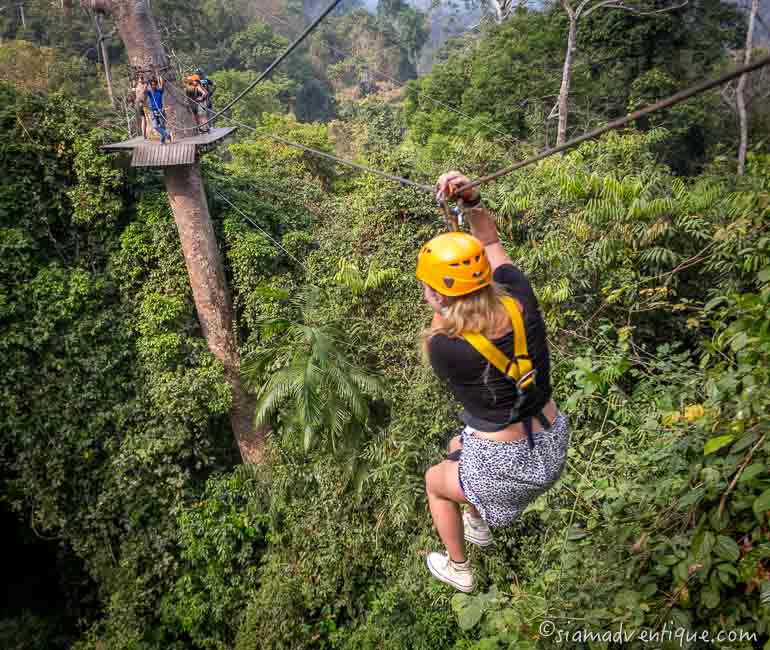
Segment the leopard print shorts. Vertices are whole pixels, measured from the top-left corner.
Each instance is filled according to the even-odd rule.
[[[549,429],[533,433],[535,445],[531,450],[527,438],[510,442],[498,442],[474,436],[474,430],[467,426],[461,434],[462,448],[459,460],[460,485],[468,502],[475,506],[490,527],[505,527],[514,521],[534,499],[543,494],[558,480],[565,464],[569,442],[569,424],[566,416],[560,413]]]

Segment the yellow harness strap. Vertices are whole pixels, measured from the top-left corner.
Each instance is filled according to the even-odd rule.
[[[517,303],[513,298],[507,296],[500,298],[511,319],[514,341],[514,356],[513,361],[488,339],[478,332],[469,332],[463,333],[463,338],[502,373],[515,381],[523,389],[530,387],[534,382],[535,376],[531,359],[528,354],[526,335],[522,314]]]

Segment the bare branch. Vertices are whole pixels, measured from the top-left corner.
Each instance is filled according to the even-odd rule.
[[[582,0],[575,11],[575,15],[578,17],[580,16],[585,8],[591,1],[592,0]],[[617,0],[607,0],[610,2],[615,2],[619,0]]]
[[[624,4],[621,0],[604,0],[585,11],[583,15],[586,16],[588,15],[597,9],[604,7],[608,7],[614,9],[620,9],[636,14],[634,15],[644,16],[670,12],[683,7],[689,3],[689,0],[685,0],[679,4],[657,10],[645,11],[635,7]]]
[[[604,0],[600,2],[589,8],[582,13],[582,16],[587,16],[589,15],[598,9],[605,7],[614,8],[627,8],[623,5],[622,0]],[[581,5],[581,10],[587,3],[588,5],[588,0],[584,0],[584,1]]]
[[[557,102],[554,105],[548,116],[547,116],[546,120],[550,120],[555,118],[558,114],[559,102],[557,98]]]
[[[576,16],[575,10],[571,7],[568,1],[569,0],[560,0],[560,3],[571,19],[574,19]]]

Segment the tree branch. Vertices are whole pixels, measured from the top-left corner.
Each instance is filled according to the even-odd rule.
[[[585,8],[590,2],[592,0],[582,0],[575,11],[576,16],[579,17],[582,13]],[[607,0],[607,2],[615,2],[620,0]]]
[[[559,102],[557,98],[557,102],[554,105],[548,116],[547,116],[546,120],[550,120],[555,118],[558,114]]]
[[[736,473],[733,479],[721,499],[718,512],[721,518],[726,504],[726,500],[728,496],[733,490],[744,470],[752,458],[756,449],[765,441],[766,434],[763,434],[762,436],[750,451]]]
[[[669,12],[686,6],[689,2],[689,0],[685,0],[680,4],[656,10],[644,11],[638,8],[626,5],[620,0],[604,0],[585,11],[582,16],[590,15],[596,9],[608,6],[613,9],[619,9],[633,13],[640,16],[645,16]]]
[[[611,6],[610,8],[623,8],[622,0],[604,0],[589,8],[583,12],[583,8],[588,4],[588,0],[584,0],[581,4],[578,14],[584,16],[588,16],[596,10],[604,7]]]

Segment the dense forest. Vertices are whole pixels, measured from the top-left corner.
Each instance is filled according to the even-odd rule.
[[[573,425],[564,475],[486,550],[469,552],[481,582],[473,594],[460,594],[430,578],[423,557],[439,545],[426,505],[424,475],[459,428],[458,406],[432,372],[418,345],[431,316],[414,273],[419,247],[446,227],[431,195],[285,145],[280,137],[428,185],[449,168],[485,175],[767,52],[768,0],[739,3],[716,0],[609,2],[511,4],[507,2],[411,5],[401,0],[341,3],[286,61],[217,121],[239,130],[201,158],[201,173],[231,301],[241,374],[261,444],[258,462],[243,462],[232,424],[233,393],[226,366],[211,350],[199,316],[161,169],[135,168],[100,147],[132,136],[132,68],[113,16],[67,0],[0,2],[0,512],[6,537],[0,647],[12,650],[122,650],[302,648],[460,650],[549,647],[770,649],[770,67],[481,187],[508,253],[532,280],[547,324],[555,397]],[[215,84],[214,107],[223,106],[248,86],[321,11],[321,3],[295,0],[154,0],[147,2],[178,78],[200,66]]]

